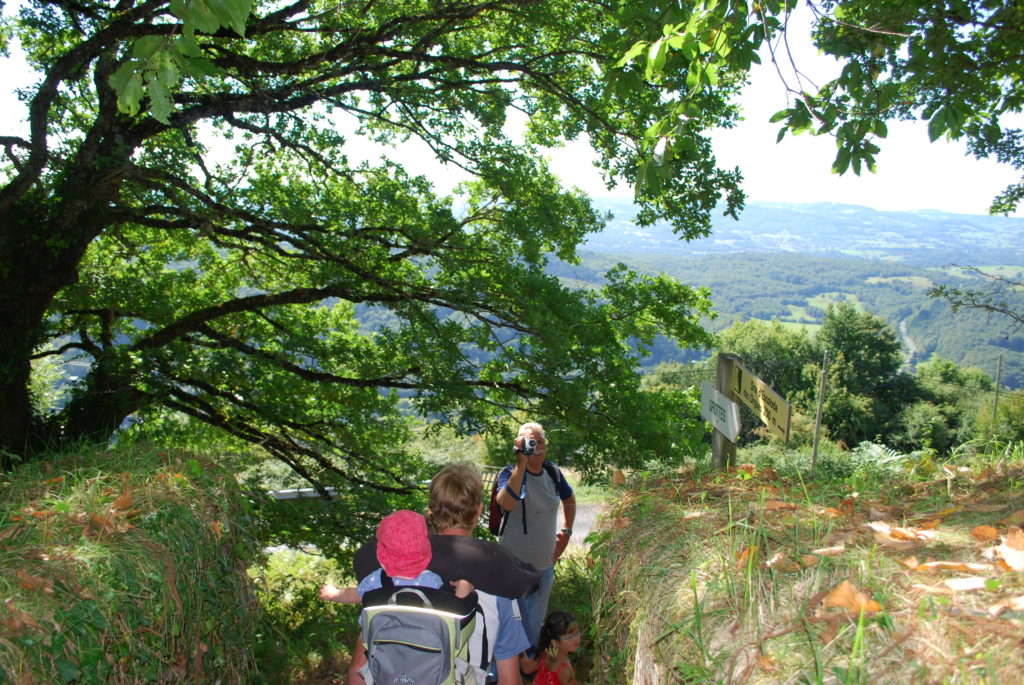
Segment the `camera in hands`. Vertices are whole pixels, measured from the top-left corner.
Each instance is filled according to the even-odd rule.
[[[536,449],[537,440],[533,438],[524,438],[521,444],[521,446],[517,451],[521,452],[525,455],[530,456],[534,454]]]

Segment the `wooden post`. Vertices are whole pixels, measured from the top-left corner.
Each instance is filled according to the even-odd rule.
[[[823,356],[818,395],[813,442],[811,472],[815,471],[818,452],[824,399],[825,395],[828,354],[828,350],[826,349]]]
[[[732,391],[732,381],[734,370],[734,364],[741,360],[737,355],[726,353],[719,353],[716,372],[716,389],[729,399],[735,401],[734,395]],[[730,441],[720,432],[716,428],[712,436],[712,454],[716,464],[720,469],[725,469],[735,464],[736,456],[736,444]]]

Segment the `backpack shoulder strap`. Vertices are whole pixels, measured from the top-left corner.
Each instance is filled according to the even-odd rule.
[[[552,462],[546,459],[543,463],[543,467],[557,487],[559,480],[559,470],[557,466]]]

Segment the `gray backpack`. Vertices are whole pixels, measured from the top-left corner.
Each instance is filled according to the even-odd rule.
[[[363,598],[362,623],[367,662],[360,672],[368,685],[477,685],[476,671],[468,661],[469,642],[475,623],[477,596],[475,592],[464,598],[458,598],[448,589],[437,589],[409,586],[396,587],[388,576],[381,572],[382,588],[365,593]]]

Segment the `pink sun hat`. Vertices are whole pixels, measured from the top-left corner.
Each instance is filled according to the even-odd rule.
[[[380,523],[377,530],[377,557],[386,574],[391,577],[414,578],[426,569],[432,559],[431,548],[425,519],[421,514],[408,510],[398,510],[387,516]]]

